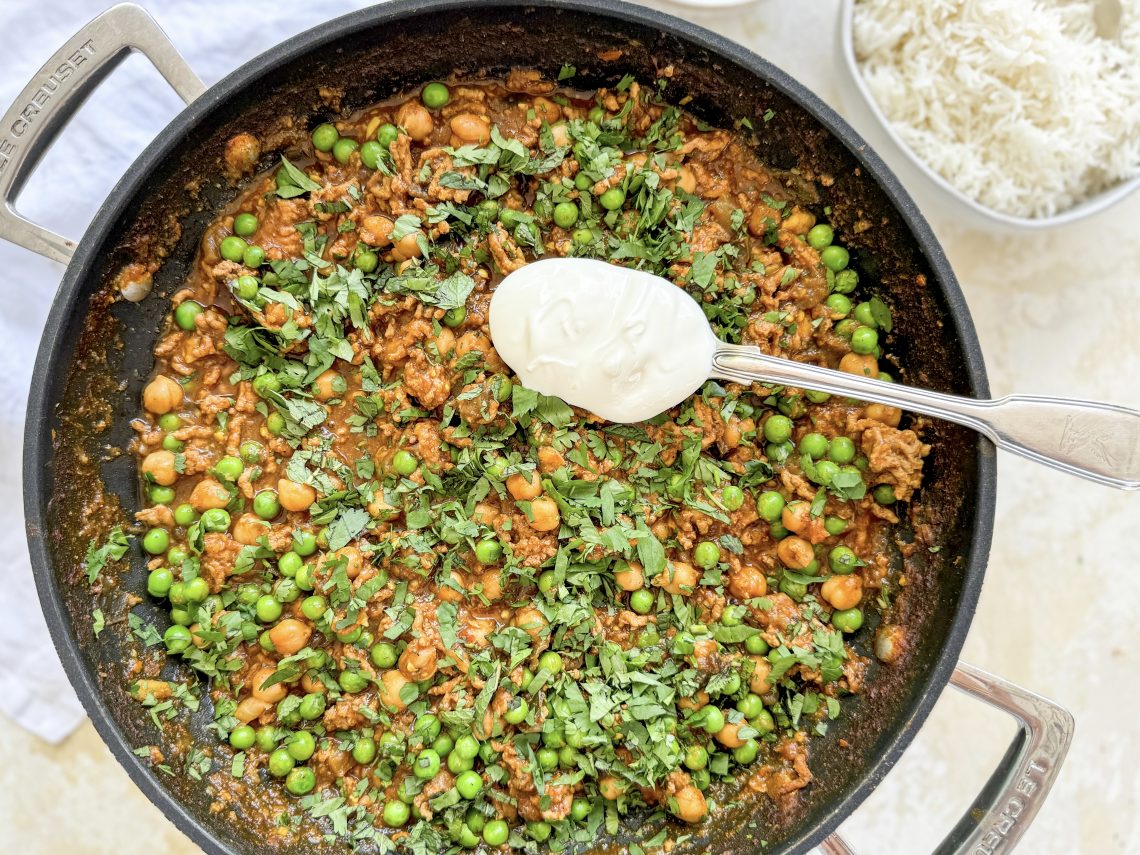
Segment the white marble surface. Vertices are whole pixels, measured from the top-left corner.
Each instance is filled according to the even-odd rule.
[[[1140,577],[1136,570],[1140,498],[1095,487],[1016,459],[1002,457],[992,565],[965,652],[966,660],[1056,699],[1076,714],[1078,731],[1060,781],[1019,851],[1039,855],[1118,855],[1140,852],[1140,737],[1131,723],[1140,665]],[[943,211],[920,184],[914,186],[957,271],[974,314],[995,394],[1017,391],[1098,397],[1140,407],[1140,241],[1140,195],[1083,224],[1043,235],[1003,234]],[[49,747],[10,725],[0,726],[0,830],[9,850],[27,855],[107,853],[193,855],[196,851],[133,787],[87,725],[59,747]],[[1013,728],[1005,719],[954,693],[946,694],[907,754],[875,794],[842,828],[855,850],[876,855],[915,855],[934,850],[1000,756]],[[796,76],[868,131],[853,101],[843,102],[834,42],[836,0],[763,0],[738,9],[710,12],[667,7],[744,42]],[[353,6],[349,1],[258,4],[271,21],[252,27],[252,5],[229,2],[154,2],[151,7],[208,82],[289,33]],[[114,104],[121,145],[107,163],[91,164],[82,189],[87,201],[53,222],[74,232],[159,123],[131,121],[131,107],[175,106],[136,63],[104,85],[106,93],[80,117],[83,132],[62,137],[82,158],[84,133],[106,138],[106,110]],[[44,10],[54,6],[55,34],[64,35],[103,5],[92,0],[0,3],[0,103],[4,103],[57,43],[11,10]],[[10,303],[18,292],[50,293],[60,270],[16,250],[0,247]],[[26,208],[44,214],[66,189],[32,183]],[[3,448],[9,473],[16,470],[15,448]],[[902,158],[881,148],[892,165]],[[154,84],[142,92],[130,84]]]

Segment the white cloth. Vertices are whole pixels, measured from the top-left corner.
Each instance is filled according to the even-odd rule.
[[[38,604],[25,542],[21,492],[21,452],[27,391],[38,341],[64,267],[0,240],[0,268],[4,273],[0,301],[0,467],[9,476],[0,480],[0,596],[5,617],[0,622],[0,712],[50,742],[62,741],[83,719],[83,712],[57,659]],[[145,59],[133,55],[108,77],[62,133],[21,195],[17,208],[30,219],[68,236],[79,237],[97,208],[136,156],[181,108],[179,100]],[[209,85],[247,60],[293,34],[365,4],[348,0],[297,0],[257,5],[221,0],[144,0],[145,4],[201,78]],[[84,24],[112,4],[113,0],[5,0],[0,6],[0,110],[8,109],[21,89],[56,50]]]

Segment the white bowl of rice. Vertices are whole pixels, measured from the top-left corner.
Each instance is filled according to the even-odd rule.
[[[1140,0],[842,0],[839,44],[856,90],[892,142],[929,180],[970,210],[1007,226],[1041,229],[1069,223],[1109,207],[1140,187]]]

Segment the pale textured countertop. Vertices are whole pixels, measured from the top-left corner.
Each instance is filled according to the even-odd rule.
[[[1003,455],[1001,462],[995,539],[987,582],[964,654],[970,662],[1056,699],[1077,716],[1077,734],[1058,785],[1021,845],[1024,853],[1105,855],[1140,852],[1140,737],[1132,724],[1136,677],[1140,674],[1140,576],[1136,569],[1140,498],[1103,489]],[[918,194],[961,280],[978,328],[994,394],[1014,392],[1077,394],[1140,407],[1140,240],[1140,195],[1080,225],[1041,235],[1006,235],[942,214],[917,185]],[[26,855],[155,855],[192,855],[198,851],[135,789],[88,724],[60,746],[52,749],[7,723],[0,726],[0,830],[8,850]],[[968,805],[1013,732],[1007,719],[949,691],[896,769],[842,829],[857,851],[879,855],[917,855],[931,850]],[[747,44],[807,84],[866,131],[852,103],[841,104],[834,38],[835,0],[816,0],[809,9],[796,0],[763,0],[751,6],[723,12],[688,12],[688,16]],[[164,4],[149,4],[182,49],[204,58],[207,82],[278,40],[229,3]],[[274,4],[275,34],[298,30],[355,4],[307,2]],[[7,288],[55,288],[51,270],[27,256],[5,252]],[[72,30],[101,4],[57,2],[59,33]],[[33,66],[12,67],[4,60],[5,77],[27,78]],[[104,190],[128,161],[126,152],[106,180]],[[6,30],[0,43],[35,33]],[[45,40],[36,65],[57,45]],[[879,149],[891,163],[899,161],[889,149]]]

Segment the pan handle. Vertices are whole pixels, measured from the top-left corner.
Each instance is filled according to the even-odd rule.
[[[151,16],[141,6],[125,3],[113,6],[87,24],[46,62],[0,121],[0,237],[52,259],[66,264],[75,250],[76,243],[28,220],[18,213],[13,204],[23,184],[58,133],[99,82],[129,53],[136,50],[144,54],[186,103],[192,102],[207,89]]]
[[[959,663],[950,681],[956,688],[1009,714],[1017,721],[1019,729],[1001,762],[967,812],[935,851],[935,855],[1004,855],[1012,851],[1044,802],[1057,777],[1073,737],[1074,720],[1071,714],[1051,701],[965,663]],[[835,833],[820,845],[823,855],[854,855],[854,851]]]

